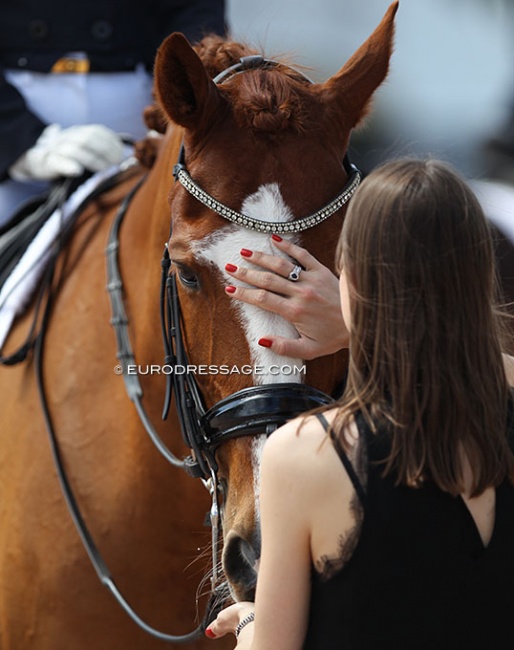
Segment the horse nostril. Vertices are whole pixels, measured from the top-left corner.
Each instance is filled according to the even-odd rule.
[[[259,557],[258,552],[252,544],[243,538],[235,534],[229,536],[226,542],[223,557],[224,570],[229,581],[236,589],[238,593],[244,591],[244,599],[253,599],[257,576],[256,567]]]

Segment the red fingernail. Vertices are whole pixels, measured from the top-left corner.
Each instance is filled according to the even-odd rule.
[[[216,636],[212,631],[210,628],[206,628],[205,633],[205,635],[209,638],[213,639],[217,637]]]
[[[225,287],[225,291],[230,294],[232,294],[236,291],[236,287],[230,285]]]
[[[278,235],[274,234],[272,234],[271,237],[274,241],[280,242],[283,241],[283,238]]]
[[[244,248],[240,250],[240,254],[244,257],[251,257],[253,253],[252,251]]]
[[[225,269],[229,272],[233,272],[237,271],[237,266],[233,264],[229,263],[228,263],[225,265]]]
[[[272,341],[268,339],[264,338],[260,338],[258,342],[259,345],[266,348],[270,348],[272,345]]]

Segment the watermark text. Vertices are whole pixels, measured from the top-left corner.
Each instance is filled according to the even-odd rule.
[[[140,375],[183,375],[187,374],[202,375],[231,375],[235,374],[244,375],[270,375],[275,376],[282,375],[291,376],[305,374],[306,370],[306,366],[288,365],[289,364],[279,365],[262,366],[256,365],[222,365],[202,364],[198,365],[190,364],[186,365],[132,364],[128,364],[125,368],[121,365],[115,365],[114,370],[115,374]]]

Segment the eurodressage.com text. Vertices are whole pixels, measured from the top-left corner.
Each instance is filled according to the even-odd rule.
[[[188,374],[203,375],[230,375],[234,374],[245,375],[270,375],[274,376],[283,375],[287,376],[305,374],[306,372],[306,366],[286,365],[255,366],[249,365],[238,366],[220,365],[159,365],[155,364],[149,365],[128,364],[125,371],[121,365],[115,366],[114,370],[115,374],[142,375],[169,375],[173,374],[180,375]]]

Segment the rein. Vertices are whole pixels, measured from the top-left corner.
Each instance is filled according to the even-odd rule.
[[[133,621],[147,633],[163,641],[180,644],[193,641],[202,635],[208,623],[207,615],[212,609],[215,593],[212,594],[204,621],[191,633],[184,635],[173,635],[161,632],[147,624],[135,611],[121,593],[113,579],[105,562],[96,545],[82,516],[64,468],[54,427],[48,407],[42,372],[44,336],[37,337],[35,353],[36,373],[46,426],[50,437],[52,452],[62,490],[70,513],[85,549],[101,583],[108,588],[113,597]],[[127,328],[128,320],[124,306],[122,293],[123,287],[118,265],[119,233],[120,226],[132,199],[147,177],[142,177],[127,195],[121,204],[111,229],[106,249],[108,282],[107,287],[111,301],[112,315],[111,323],[115,331],[118,351],[117,356],[124,367],[134,359]],[[167,460],[175,466],[184,468],[185,464],[174,456],[159,437],[141,403],[143,393],[138,377],[124,372],[123,376],[128,396],[135,404],[139,417],[151,439]],[[44,316],[42,330],[44,332],[49,314],[52,298],[50,294]]]
[[[55,282],[56,264],[60,254],[68,242],[78,218],[87,204],[105,191],[113,187],[125,176],[126,169],[107,179],[79,205],[62,229],[55,245],[36,300],[35,313],[25,342],[16,350],[7,356],[0,356],[0,365],[13,365],[23,362],[33,349],[36,382],[57,476],[70,515],[91,563],[100,581],[134,622],[147,633],[163,641],[180,644],[192,642],[201,636],[210,621],[209,616],[216,611],[217,591],[213,588],[204,619],[196,629],[185,635],[172,635],[161,632],[150,626],[135,612],[118,588],[83,518],[65,469],[59,443],[49,408],[43,371],[45,338],[56,292]],[[111,322],[116,334],[118,357],[122,363],[128,364],[134,359],[127,329],[128,321],[124,307],[122,292],[123,288],[117,258],[119,229],[131,200],[144,181],[143,176],[123,200],[112,226],[106,251],[107,259],[108,292],[110,296],[113,316]],[[187,459],[180,461],[167,449],[152,425],[141,403],[143,392],[137,376],[124,372],[125,388],[129,397],[134,403],[143,425],[157,447],[170,463],[187,470]],[[62,203],[72,191],[72,184],[65,179],[56,193]],[[211,517],[214,532],[218,538],[217,513],[217,494],[213,494]],[[53,195],[51,201],[53,210],[55,200]]]

